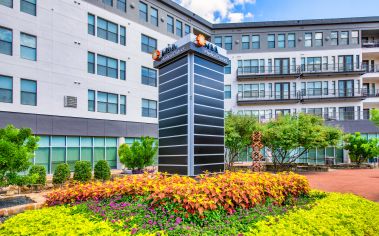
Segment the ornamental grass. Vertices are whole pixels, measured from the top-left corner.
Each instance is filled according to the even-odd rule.
[[[221,208],[225,209],[228,213],[234,213],[237,208],[241,208],[246,209],[251,208],[259,204],[263,204],[269,199],[275,204],[279,205],[286,201],[286,199],[307,194],[310,190],[309,184],[305,177],[292,173],[281,173],[277,174],[246,172],[225,172],[227,173],[216,175],[204,175],[194,178],[175,175],[169,175],[160,173],[154,174],[129,175],[112,181],[103,182],[95,182],[84,184],[80,184],[53,191],[47,195],[47,204],[50,206],[63,204],[78,203],[85,201],[106,199],[118,196],[146,196],[152,206],[156,205],[172,203],[179,203],[188,213],[202,215],[205,211]]]

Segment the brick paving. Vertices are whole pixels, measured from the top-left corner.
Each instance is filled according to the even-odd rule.
[[[311,173],[306,173],[304,174],[308,179],[312,188],[330,192],[353,193],[364,197],[370,200],[374,201],[379,202],[379,169],[362,169],[360,170],[330,170],[329,172]]]

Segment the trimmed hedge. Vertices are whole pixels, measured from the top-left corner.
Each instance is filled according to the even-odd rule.
[[[66,163],[60,163],[62,164],[58,164],[54,172],[53,177],[53,181],[52,179],[53,184],[63,184],[67,181],[69,180],[70,176],[70,172],[69,165]]]
[[[318,200],[313,208],[309,209],[300,209],[279,217],[269,217],[268,221],[261,221],[252,227],[250,233],[243,235],[270,235],[274,236],[279,235],[351,235],[374,236],[379,234],[379,204],[351,194],[329,193],[325,198]]]
[[[45,185],[46,183],[46,168],[43,166],[37,165],[33,165],[29,171],[29,175],[38,174],[38,178],[37,178],[35,183],[38,184]]]
[[[92,175],[91,164],[89,161],[77,161],[75,164],[74,176],[73,179],[77,181],[83,182],[87,182],[90,180],[91,180]]]
[[[101,160],[97,162],[94,168],[94,178],[99,180],[106,181],[104,180],[109,180],[111,176],[111,172],[110,167],[107,161],[103,160]]]

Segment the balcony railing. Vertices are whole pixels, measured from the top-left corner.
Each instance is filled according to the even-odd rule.
[[[375,73],[379,72],[379,65],[375,64],[377,65],[373,65],[363,64],[362,66],[363,70],[367,73]]]
[[[319,64],[297,65],[292,65],[287,67],[267,66],[257,66],[239,67],[237,70],[237,76],[252,75],[260,75],[264,76],[273,75],[298,75],[302,74],[323,73],[360,72],[363,72],[364,70],[361,63],[357,63],[353,64]]]
[[[292,92],[286,91],[270,91],[258,90],[241,92],[237,94],[237,102],[250,102],[255,103],[272,101],[283,102],[291,102],[289,101],[297,102],[301,102],[305,100],[328,100],[345,98],[352,99],[362,99],[368,96],[368,93],[363,93],[363,89],[327,89],[316,88],[312,89],[305,89],[297,91]]]
[[[366,97],[379,97],[379,89],[364,89],[366,88],[362,89],[362,95]]]
[[[372,48],[379,47],[379,40],[362,40],[362,47],[368,48]]]

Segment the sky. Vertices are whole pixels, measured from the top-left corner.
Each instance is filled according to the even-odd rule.
[[[269,21],[292,20],[314,19],[337,18],[371,16],[379,16],[379,0],[173,0],[176,2],[200,16],[213,23],[240,22],[254,22]]]

